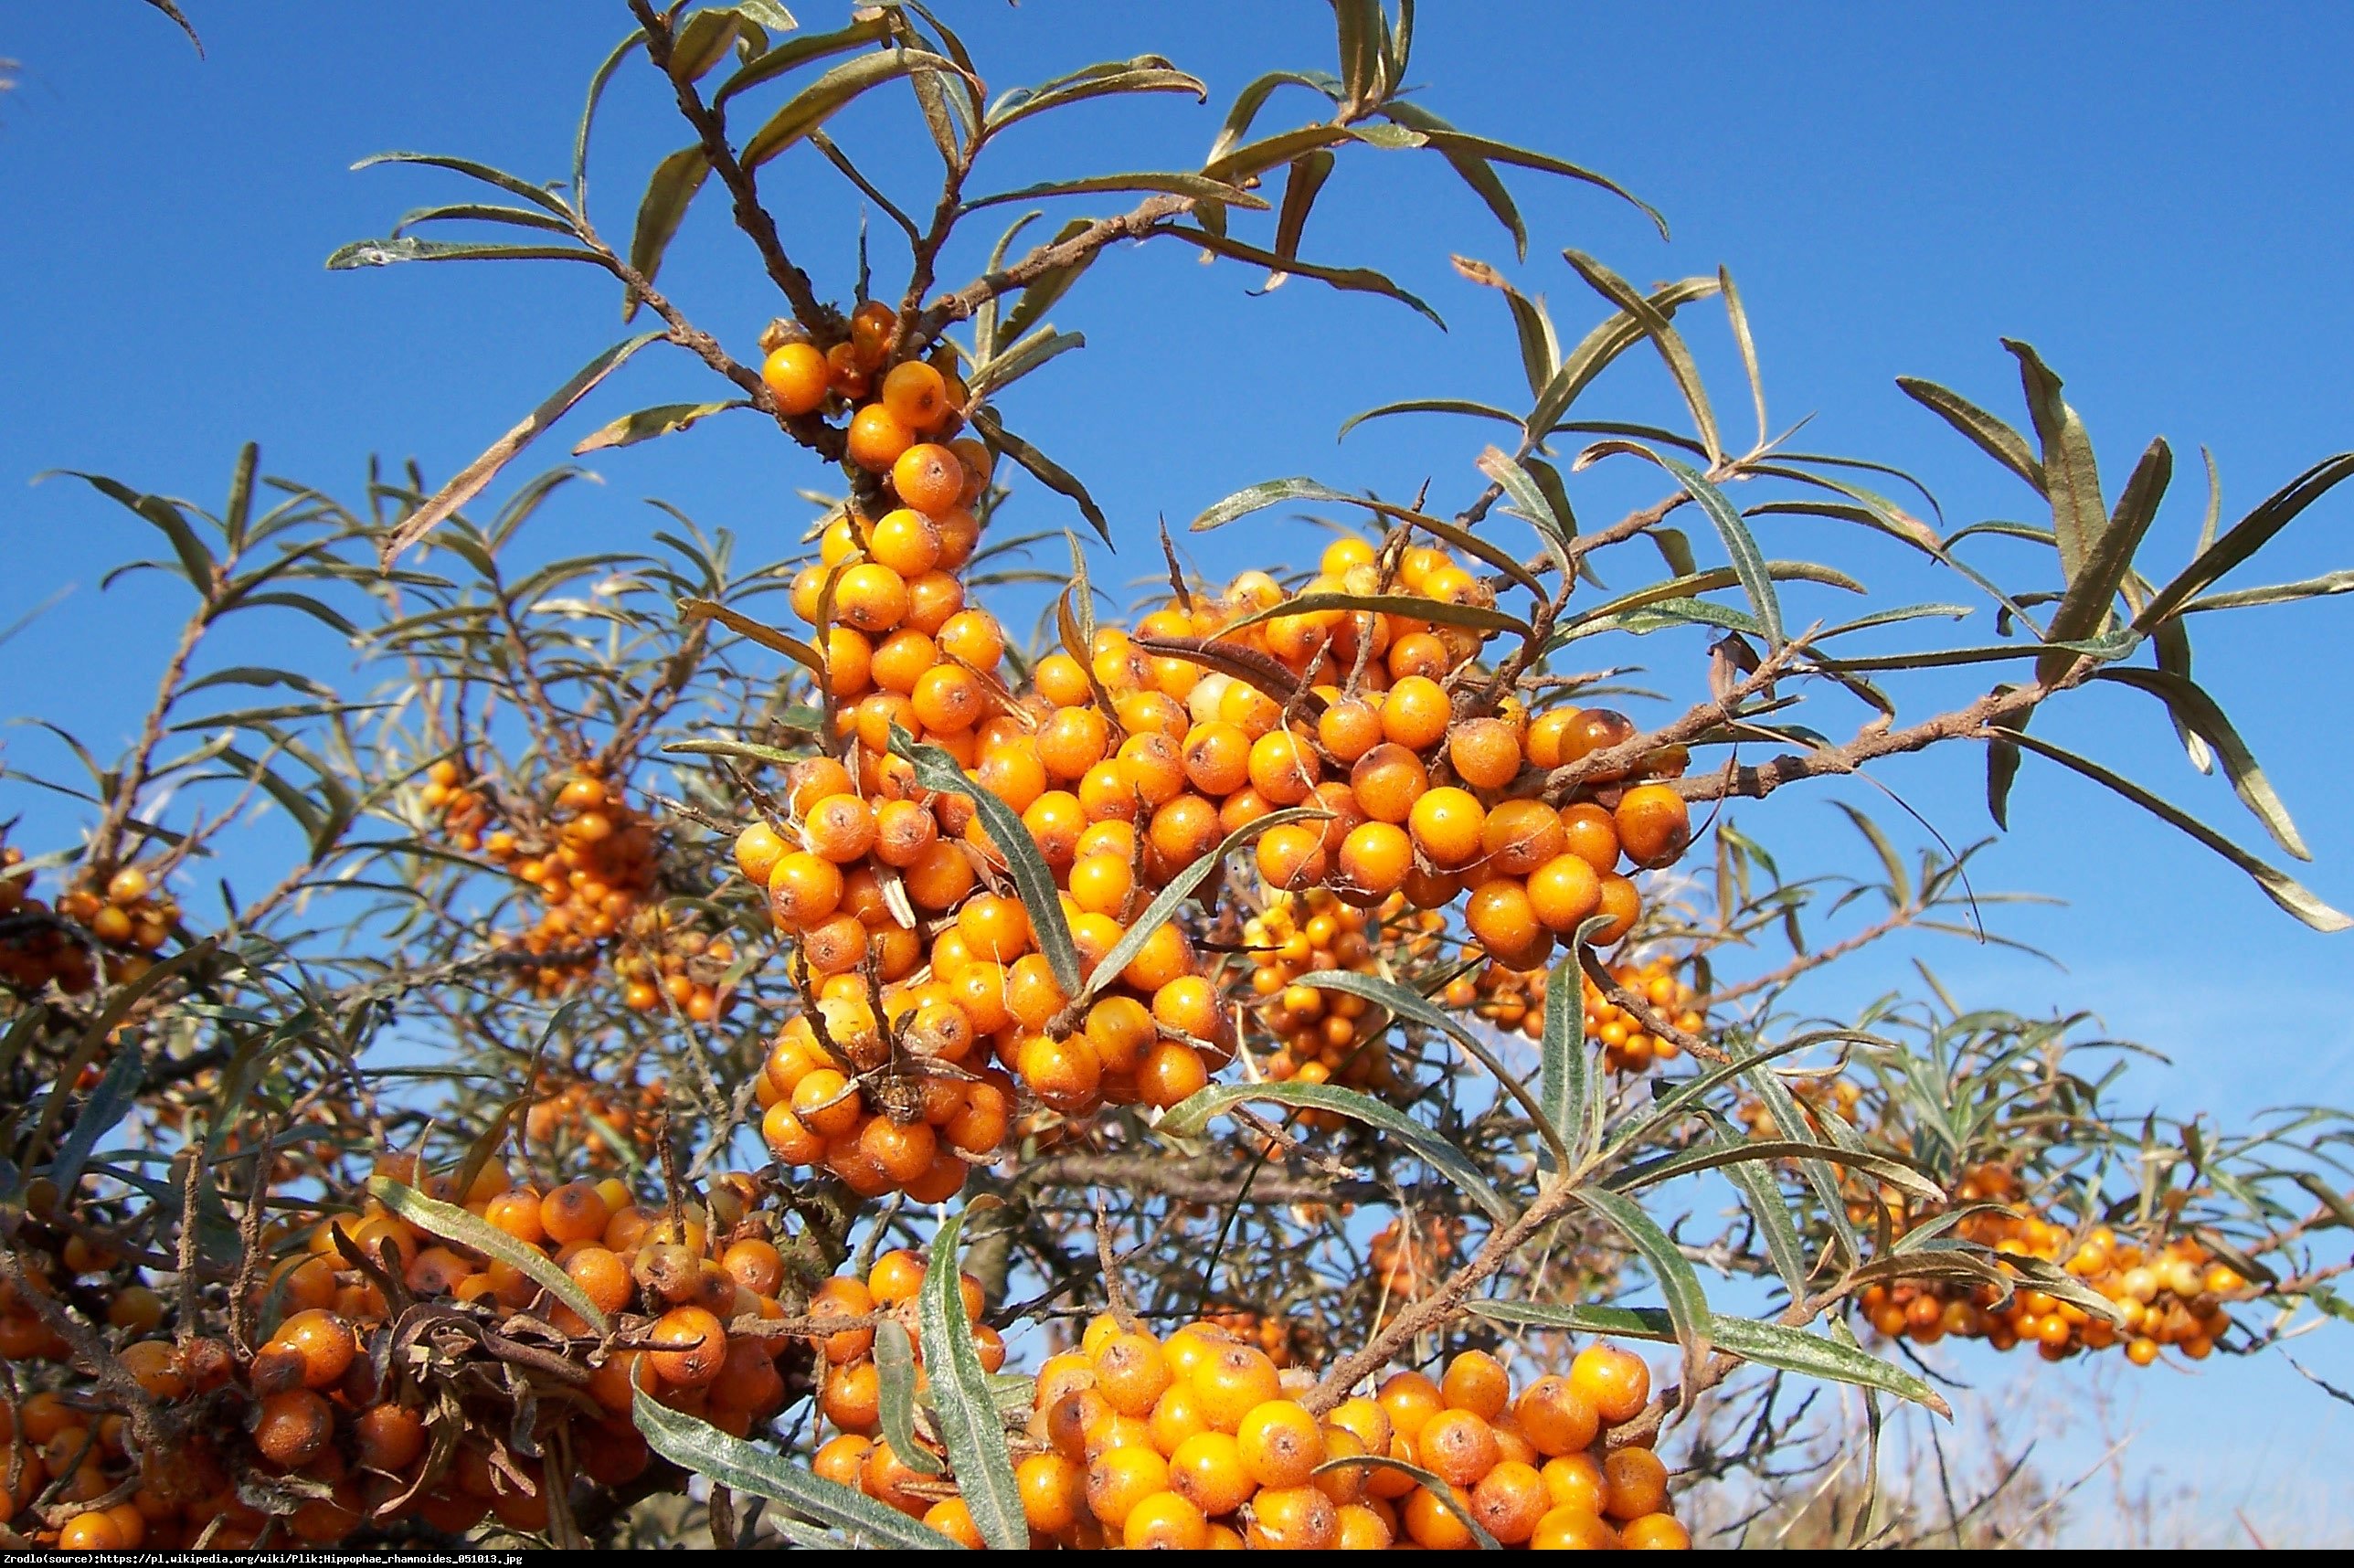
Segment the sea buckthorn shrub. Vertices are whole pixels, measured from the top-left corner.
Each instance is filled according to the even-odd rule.
[[[1638,286],[1579,249],[1549,284],[1458,254],[1438,304],[1508,314],[1530,394],[1385,387],[1350,425],[1471,418],[1492,443],[1399,497],[1232,471],[1223,406],[1171,419],[1150,368],[1123,383],[1122,429],[1183,448],[1158,529],[1029,439],[1025,380],[1084,342],[1062,317],[1121,273],[1124,242],[1183,245],[1341,310],[1432,303],[1384,273],[1325,261],[1309,209],[1331,179],[1428,153],[1526,248],[1515,188],[1550,174],[1618,198],[1600,175],[1455,125],[1413,69],[1411,12],[1336,3],[1334,71],[1280,69],[1239,90],[1199,166],[1000,185],[999,138],[1207,85],[1152,54],[1008,90],[939,16],[895,0],[797,25],[771,4],[631,5],[632,30],[595,79],[566,178],[526,177],[441,154],[386,160],[472,187],[329,263],[563,259],[615,286],[631,331],[448,482],[376,463],[350,502],[240,457],[217,506],[80,475],[124,512],[186,613],[124,747],[102,758],[67,725],[11,732],[0,892],[0,1535],[7,1549],[928,1544],[1273,1549],[1670,1547],[1755,1538],[1882,1450],[1823,1380],[1875,1390],[1875,1423],[1945,1417],[1976,1347],[2189,1360],[2265,1350],[2327,1315],[2347,1213],[2337,1112],[2287,1112],[2236,1128],[2143,1110],[2082,1018],[2028,1019],[1938,981],[1852,1007],[1817,971],[1988,927],[1983,843],[1923,848],[1843,800],[1859,846],[1785,845],[1777,793],[1983,747],[1994,820],[2058,765],[2146,807],[2161,797],[2072,749],[2062,720],[2094,680],[2154,694],[2285,852],[2304,844],[2211,692],[2190,683],[2186,628],[2339,585],[2215,586],[2349,475],[2331,458],[2181,551],[2164,441],[2111,499],[2056,375],[2020,343],[2024,426],[1925,381],[1903,387],[2050,503],[2052,529],[2009,524],[2001,581],[1906,476],[1729,430],[1696,367],[1754,347],[1729,272]],[[576,458],[731,423],[784,461],[703,521],[662,503],[620,531],[567,464],[514,481],[519,453],[592,401]],[[661,265],[695,203],[726,207],[777,296],[684,303]],[[682,119],[621,239],[605,169],[648,103]],[[865,165],[833,116],[896,100],[944,162]],[[1604,372],[1657,351],[1691,429],[1628,422]],[[710,399],[604,412],[643,352],[711,373]],[[832,171],[880,220],[828,249],[787,182]],[[1857,578],[1889,549],[1915,552],[1967,605],[1897,605]],[[1984,1499],[1918,1493],[1856,1518],[1943,1543]],[[2267,897],[2317,928],[2348,924],[2316,895],[2234,846]],[[1278,393],[1304,360],[1274,323],[1250,372]],[[1967,701],[1918,673],[1995,665]],[[529,228],[520,244],[427,238],[472,225]]]

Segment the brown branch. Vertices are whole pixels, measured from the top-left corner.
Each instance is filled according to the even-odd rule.
[[[211,623],[216,583],[193,585],[203,600],[182,629],[180,638],[161,678],[130,760],[105,807],[101,820],[92,837],[88,859],[92,881],[101,888],[121,863],[122,840],[151,774],[154,754],[165,732],[165,722],[196,646]],[[226,567],[217,569],[217,579],[226,575]]]
[[[838,338],[843,328],[837,313],[819,300],[808,275],[790,260],[782,246],[773,219],[758,201],[754,173],[738,160],[727,141],[722,116],[705,105],[692,82],[678,76],[671,69],[674,39],[668,21],[648,0],[629,0],[630,8],[645,33],[648,59],[672,82],[681,113],[695,130],[712,168],[731,192],[737,226],[754,242],[770,278],[790,303],[797,319],[813,334]]]
[[[1454,1318],[1475,1287],[1503,1267],[1534,1234],[1567,1211],[1575,1202],[1575,1181],[1557,1176],[1518,1219],[1491,1234],[1478,1254],[1433,1292],[1391,1319],[1363,1347],[1335,1362],[1317,1387],[1300,1399],[1310,1412],[1320,1416],[1341,1403],[1359,1382],[1387,1364],[1397,1350],[1426,1330]]]
[[[1804,638],[1798,638],[1770,652],[1751,673],[1720,695],[1695,705],[1676,721],[1617,745],[1596,751],[1553,769],[1544,779],[1543,792],[1548,802],[1560,804],[1588,779],[1623,774],[1659,748],[1689,741],[1717,726],[1737,722],[1737,710],[1743,702],[1768,689],[1776,679],[1790,673],[1790,664],[1806,650]]]
[[[962,289],[936,300],[907,330],[907,340],[920,344],[931,342],[946,326],[972,317],[987,302],[1027,286],[1051,271],[1081,263],[1119,239],[1150,238],[1165,220],[1193,209],[1194,197],[1156,194],[1125,215],[1098,220],[1066,241],[1037,247],[1019,261],[1003,270],[984,274]]]

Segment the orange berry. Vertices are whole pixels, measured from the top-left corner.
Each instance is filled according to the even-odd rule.
[[[917,511],[929,514],[942,514],[957,505],[964,487],[964,476],[955,456],[944,446],[928,441],[907,446],[891,464],[891,484],[902,501]]]
[[[1529,875],[1526,890],[1534,915],[1546,929],[1558,936],[1570,937],[1584,920],[1596,912],[1601,902],[1601,882],[1588,862],[1577,854],[1565,853],[1554,856]]]
[[[1501,1364],[1485,1351],[1472,1350],[1455,1356],[1447,1368],[1440,1383],[1442,1396],[1450,1408],[1469,1412],[1492,1424],[1503,1414],[1510,1398],[1510,1379]]]
[[[1610,1519],[1625,1521],[1659,1511],[1666,1504],[1667,1473],[1663,1463],[1649,1448],[1630,1447],[1612,1451],[1603,1461],[1602,1469],[1606,1491],[1604,1514]]]
[[[1319,780],[1321,767],[1315,753],[1300,736],[1287,729],[1276,729],[1259,736],[1251,746],[1248,761],[1249,782],[1270,804],[1279,807],[1293,805],[1306,800]]]
[[[1424,1466],[1452,1484],[1463,1487],[1475,1483],[1493,1467],[1498,1459],[1497,1440],[1488,1422],[1471,1412],[1449,1408],[1433,1415],[1412,1439]]]
[[[1612,815],[1621,848],[1637,864],[1654,868],[1673,863],[1690,843],[1691,829],[1688,807],[1674,789],[1649,783],[1627,789]]]
[[[1616,1550],[1620,1544],[1618,1536],[1594,1510],[1572,1506],[1556,1506],[1546,1512],[1541,1519],[1529,1544],[1536,1550]]]
[[[1248,1547],[1262,1550],[1319,1551],[1330,1549],[1337,1539],[1340,1527],[1337,1510],[1322,1491],[1312,1486],[1262,1489],[1252,1500],[1252,1520],[1246,1537]]]
[[[825,354],[805,341],[784,344],[769,355],[763,364],[761,376],[782,413],[791,418],[808,414],[821,407],[828,394],[831,374]]]
[[[1163,1490],[1147,1496],[1130,1509],[1122,1527],[1122,1544],[1129,1549],[1202,1550],[1207,1545],[1209,1527],[1206,1518],[1193,1503],[1174,1492]]]
[[[1611,814],[1592,802],[1579,802],[1564,809],[1560,813],[1566,851],[1586,860],[1598,875],[1610,874],[1617,864],[1620,848],[1615,821]]]
[[[1388,741],[1420,754],[1445,738],[1452,717],[1451,705],[1443,689],[1434,681],[1419,675],[1410,675],[1394,683],[1384,700],[1382,711],[1383,732]]]
[[[1414,801],[1406,822],[1415,843],[1423,855],[1443,870],[1454,870],[1469,864],[1481,855],[1486,812],[1476,798],[1462,789],[1444,787],[1426,790]]]
[[[1256,1484],[1242,1461],[1235,1437],[1225,1432],[1211,1430],[1195,1433],[1182,1440],[1169,1457],[1169,1487],[1211,1517],[1230,1513],[1249,1500]]]
[[[1472,1489],[1470,1509],[1473,1518],[1502,1544],[1511,1546],[1529,1541],[1551,1505],[1547,1491],[1538,1471],[1526,1463],[1504,1459],[1494,1466]]]
[[[1490,866],[1503,874],[1524,878],[1564,852],[1565,839],[1558,814],[1540,800],[1518,799],[1500,801],[1488,815],[1482,828],[1482,843]]]
[[[1281,1396],[1279,1374],[1270,1358],[1251,1345],[1228,1344],[1221,1346],[1192,1373],[1194,1388],[1201,1398],[1204,1417],[1214,1431],[1234,1434],[1253,1408]]]
[[[945,380],[937,369],[920,361],[909,360],[893,367],[884,378],[880,390],[881,401],[900,422],[914,430],[929,431],[938,427],[949,414]]]
[[[1598,1429],[1598,1417],[1589,1402],[1560,1376],[1546,1376],[1529,1385],[1513,1406],[1514,1416],[1522,1434],[1539,1454],[1550,1457],[1580,1453],[1591,1444]]]
[[[1326,873],[1327,858],[1323,832],[1316,826],[1294,821],[1278,825],[1260,835],[1254,852],[1261,875],[1270,886],[1295,892],[1320,884]]]
[[[1691,1550],[1691,1537],[1684,1526],[1669,1513],[1660,1510],[1628,1520],[1619,1531],[1619,1543],[1623,1548],[1632,1550]]]
[[[1633,927],[1641,912],[1640,894],[1632,882],[1626,877],[1612,874],[1599,879],[1597,912],[1612,916],[1612,924],[1597,931],[1593,938],[1594,947],[1606,947],[1617,942]]]
[[[1540,921],[1526,886],[1515,880],[1501,878],[1485,883],[1474,889],[1465,906],[1466,925],[1495,960],[1511,969],[1527,970],[1543,962],[1553,947],[1553,933]]]
[[[1453,726],[1447,733],[1448,758],[1458,776],[1474,789],[1499,789],[1511,782],[1518,772],[1522,759],[1520,736],[1509,722],[1496,717],[1474,718]]]
[[[674,1307],[657,1320],[649,1332],[653,1347],[647,1353],[652,1371],[664,1382],[679,1387],[700,1387],[712,1382],[718,1375],[726,1355],[726,1336],[724,1325],[714,1313],[698,1306]]]
[[[1086,1497],[1089,1511],[1108,1531],[1123,1530],[1129,1514],[1147,1498],[1170,1489],[1171,1472],[1168,1461],[1146,1443],[1103,1448],[1091,1458],[1087,1466]]]
[[[271,1462],[288,1469],[307,1464],[326,1447],[334,1434],[334,1411],[318,1393],[307,1389],[295,1389],[270,1395],[261,1403],[251,1434],[257,1448]]]
[[[1052,1535],[1068,1529],[1079,1520],[1086,1502],[1087,1473],[1080,1466],[1059,1453],[1050,1452],[1026,1457],[1016,1467],[1016,1478],[1026,1520],[1032,1529]]]
[[[850,422],[846,448],[853,461],[870,472],[882,473],[891,471],[897,460],[915,443],[915,432],[882,404],[873,402],[860,408]]]
[[[846,567],[837,580],[833,606],[836,618],[846,628],[868,634],[885,633],[897,627],[909,611],[909,595],[906,578],[889,567],[871,560]]]
[[[1571,1388],[1588,1404],[1605,1425],[1614,1425],[1632,1419],[1643,1409],[1650,1394],[1650,1376],[1648,1365],[1638,1356],[1606,1343],[1596,1343],[1576,1352],[1568,1376]]]
[[[1289,1399],[1275,1399],[1256,1405],[1244,1417],[1235,1433],[1238,1456],[1246,1470],[1261,1488],[1282,1489],[1305,1485],[1325,1456],[1322,1429],[1306,1409]]]

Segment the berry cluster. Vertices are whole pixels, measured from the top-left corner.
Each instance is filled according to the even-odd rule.
[[[102,885],[77,886],[58,895],[54,908],[31,894],[31,874],[19,850],[0,842],[0,980],[30,993],[54,983],[69,996],[87,992],[96,984],[98,959],[90,947],[93,940],[104,954],[107,971],[117,982],[137,980],[167,940],[180,916],[176,901],[158,888],[150,869],[135,865],[121,867]]]
[[[1382,956],[1419,959],[1436,948],[1435,930],[1444,920],[1436,911],[1412,911],[1399,894],[1370,910],[1343,899],[1327,887],[1299,894],[1274,892],[1263,912],[1244,923],[1243,935],[1254,962],[1249,980],[1260,1028],[1278,1044],[1260,1065],[1264,1075],[1273,1081],[1331,1082],[1380,1093],[1396,1082],[1389,1049],[1379,1037],[1369,1038],[1365,1022],[1372,1006],[1361,996],[1300,984],[1301,976],[1317,972],[1378,973]],[[1299,1117],[1304,1127],[1338,1127],[1330,1113],[1309,1110]]]
[[[1204,1320],[1159,1338],[1106,1315],[1091,1323],[1078,1351],[1054,1357],[1042,1367],[1017,1477],[1035,1547],[1299,1550],[1467,1549],[1475,1543],[1469,1519],[1504,1543],[1542,1549],[1689,1545],[1689,1537],[1669,1510],[1666,1467],[1638,1441],[1612,1446],[1609,1433],[1640,1414],[1649,1395],[1649,1373],[1640,1359],[1603,1344],[1580,1351],[1567,1377],[1540,1377],[1514,1397],[1505,1368],[1480,1351],[1456,1356],[1438,1383],[1410,1370],[1391,1375],[1373,1396],[1349,1398],[1320,1419],[1301,1401],[1316,1380],[1306,1369],[1280,1369],[1263,1349]],[[1447,1489],[1444,1499],[1403,1468],[1351,1461],[1371,1457],[1423,1467]]]
[[[170,1447],[142,1453],[120,1399],[75,1368],[69,1386],[24,1399],[17,1432],[0,1431],[17,1483],[0,1499],[0,1520],[41,1543],[72,1548],[249,1548],[270,1537],[320,1544],[411,1513],[444,1533],[463,1533],[492,1515],[512,1530],[535,1533],[549,1527],[552,1487],[572,1480],[618,1487],[643,1472],[652,1456],[631,1419],[633,1389],[742,1436],[785,1404],[801,1352],[789,1335],[744,1330],[785,1318],[786,1268],[753,1177],[724,1175],[673,1223],[663,1205],[639,1205],[618,1180],[568,1181],[540,1192],[493,1161],[460,1193],[448,1175],[425,1178],[422,1193],[459,1205],[507,1238],[538,1249],[613,1326],[605,1336],[524,1269],[414,1225],[371,1200],[354,1213],[321,1222],[272,1271],[248,1305],[270,1330],[249,1354],[219,1339],[156,1337],[165,1304],[144,1285],[111,1290],[107,1313],[114,1361],[164,1415]],[[66,1360],[66,1349],[23,1301],[0,1298],[0,1350],[14,1363]],[[523,1436],[514,1378],[532,1373],[546,1395],[557,1372],[566,1396],[541,1398]],[[80,1275],[111,1262],[82,1243],[67,1242],[60,1266]],[[377,1174],[414,1181],[415,1160],[398,1155],[379,1160]],[[407,1325],[398,1356],[386,1354],[397,1325]],[[568,1476],[547,1459],[568,1454]]]
[[[2140,1367],[2152,1364],[2169,1345],[2192,1361],[2204,1360],[2232,1324],[2226,1304],[2251,1295],[2247,1280],[2194,1239],[2183,1236],[2145,1245],[2125,1238],[2105,1223],[2081,1232],[2028,1214],[1992,1210],[1966,1215],[1955,1226],[1956,1235],[2005,1253],[2052,1262],[2117,1307],[2120,1323],[2041,1289],[2020,1287],[1998,1306],[1999,1290],[1948,1281],[1903,1281],[1870,1287],[1858,1299],[1875,1330],[1884,1336],[1929,1344],[1946,1336],[1984,1339],[1999,1351],[2031,1342],[2049,1361],[2123,1344],[2127,1359]],[[1956,1196],[1962,1202],[2014,1202],[2019,1196],[2016,1177],[2005,1167],[1987,1163],[1965,1172]]]
[[[535,957],[562,955],[548,963],[527,966],[518,972],[541,995],[557,995],[582,982],[597,971],[596,947],[629,928],[632,918],[652,894],[656,878],[656,839],[652,822],[631,804],[623,787],[585,765],[557,791],[546,821],[545,837],[527,841],[510,830],[493,831],[480,841],[484,853],[511,874],[530,885],[541,907],[535,922],[517,938],[519,947]],[[709,988],[691,987],[686,1007]],[[703,1017],[712,1016],[715,1002],[705,996]],[[646,1008],[656,1004],[652,996],[636,996]]]

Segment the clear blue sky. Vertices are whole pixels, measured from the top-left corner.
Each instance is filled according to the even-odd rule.
[[[2354,17],[2331,6],[2232,12],[2115,5],[1910,7],[1865,28],[1851,7],[1585,6],[1427,3],[1412,75],[1457,122],[1603,168],[1667,212],[1675,242],[1595,192],[1519,176],[1532,255],[1517,275],[1575,330],[1594,313],[1557,252],[1575,244],[1639,281],[1731,266],[1756,326],[1776,424],[1811,413],[1808,445],[1902,463],[1929,481],[1951,521],[2034,516],[2034,498],[1894,391],[1893,375],[1926,375],[2017,418],[2017,378],[1999,335],[2031,339],[2066,378],[2116,484],[2150,434],[2174,441],[2180,482],[2157,529],[2159,563],[2183,559],[2199,514],[2197,447],[2214,450],[2234,516],[2321,454],[2354,444],[2354,312],[2340,281],[2354,243],[2354,111],[2342,89]],[[73,715],[95,741],[125,737],[173,604],[159,586],[95,590],[105,567],[146,544],[134,522],[78,487],[24,484],[49,466],[106,470],[144,488],[217,499],[239,442],[259,438],[269,469],[350,494],[372,450],[446,475],[620,331],[612,288],[583,269],[456,267],[329,275],[325,253],[459,187],[436,175],[345,166],[390,147],[467,154],[545,179],[564,173],[581,84],[624,24],[620,5],[412,3],[365,9],[190,0],[209,59],[135,0],[89,0],[0,18],[0,53],[22,61],[20,86],[0,102],[0,515],[14,567],[0,582],[0,626],[70,582],[67,602],[0,651],[6,714]],[[1253,276],[1172,248],[1112,255],[1055,318],[1090,344],[1006,397],[1006,420],[1085,476],[1122,526],[1182,519],[1240,485],[1284,473],[1458,496],[1485,431],[1404,420],[1331,441],[1348,412],[1405,395],[1513,398],[1520,376],[1494,297],[1453,277],[1448,249],[1510,263],[1504,234],[1429,156],[1357,154],[1317,208],[1305,255],[1382,266],[1438,307],[1454,330],[1299,281],[1251,300]],[[2070,908],[2008,923],[2067,961],[2067,974],[1951,944],[1929,955],[1972,1001],[2089,1006],[2176,1064],[2136,1075],[2133,1095],[2230,1117],[2285,1100],[2354,1101],[2354,938],[2308,934],[2198,847],[2031,759],[2008,841],[1981,863],[1984,884],[2064,894]],[[2231,709],[2306,832],[2317,892],[2354,908],[2344,599],[2202,625],[2198,673]],[[1227,92],[1268,66],[1330,63],[1323,5],[949,3],[996,86],[1081,63],[1157,49]],[[791,491],[823,476],[753,421],[720,422],[598,463],[605,481],[551,516],[566,548],[636,537],[652,493],[780,551],[804,519]],[[2147,1377],[2137,1463],[2185,1477],[2215,1414],[2237,1414],[2210,1489],[2264,1488],[2349,1442],[2344,1414],[2283,1368],[2212,1364],[2199,1377]],[[2049,728],[2257,842],[2226,789],[2190,773],[2155,705],[2122,692],[2077,702]],[[663,283],[742,355],[776,303],[709,192],[673,250]],[[623,235],[651,161],[684,139],[642,74],[614,94],[594,174],[599,221]],[[789,244],[830,290],[847,293],[855,204],[803,150],[769,177]],[[1173,99],[1088,111],[1088,169],[1187,166],[1214,132],[1213,112]],[[1958,842],[1986,832],[1977,755],[1953,754],[1881,775]],[[2238,582],[2286,580],[2354,564],[2354,493],[2317,507]],[[928,158],[898,101],[858,108],[837,127],[845,147],[906,190]],[[1850,853],[1823,798],[1796,790],[1742,814],[1749,829],[1805,856]],[[656,401],[721,395],[684,358],[636,366],[578,425]],[[1002,189],[1069,167],[1065,139],[1035,134],[1009,145]],[[1642,418],[1673,411],[1647,364],[1584,406]],[[1728,430],[1745,429],[1748,404],[1718,330],[1698,330]],[[1873,586],[1914,599],[1946,594],[1892,553],[1852,556]],[[1766,544],[1776,555],[1849,550],[1829,525],[1797,523]],[[1698,645],[1659,637],[1638,654],[1681,683]],[[1266,547],[1264,535],[1211,542],[1197,557],[1215,573]],[[2309,1340],[2313,1363],[2354,1383],[2354,1357]],[[1061,502],[1033,493],[1023,522],[1072,522]],[[833,24],[832,3],[796,7],[806,24]],[[10,762],[44,758],[16,730]],[[1133,548],[1105,577],[1149,569]]]

